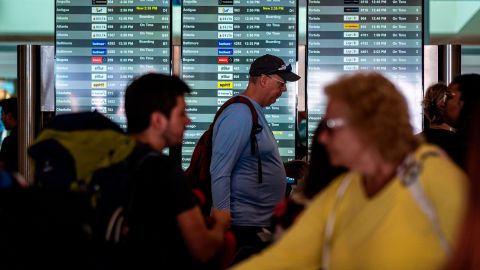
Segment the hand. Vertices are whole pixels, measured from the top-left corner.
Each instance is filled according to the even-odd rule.
[[[230,212],[226,210],[224,210],[212,209],[211,213],[211,217],[212,219],[214,224],[223,226],[226,229],[230,227],[231,218],[230,216]]]

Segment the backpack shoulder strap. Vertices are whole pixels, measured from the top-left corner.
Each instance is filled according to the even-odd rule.
[[[417,161],[413,155],[408,156],[401,166],[399,167],[398,174],[400,177],[401,182],[408,190],[420,209],[428,219],[432,225],[442,248],[447,255],[450,254],[450,246],[446,237],[441,228],[437,215],[431,202],[427,196],[420,182],[420,176],[423,166],[424,161],[429,157],[436,156],[440,156],[439,152],[430,151],[421,155]]]
[[[128,176],[127,176],[130,187],[128,193],[128,198],[126,202],[125,209],[121,206],[116,209],[113,213],[108,222],[104,237],[105,241],[110,242],[119,243],[125,226],[125,219],[129,214],[131,212],[135,195],[136,185],[132,179],[133,173],[139,171],[145,161],[152,157],[157,157],[161,154],[157,152],[152,150],[146,153],[136,160],[132,161],[132,165],[129,169]]]
[[[254,106],[251,101],[247,98],[243,96],[238,95],[238,96],[233,97],[226,101],[220,108],[217,112],[214,118],[213,124],[215,123],[217,119],[224,110],[230,105],[236,103],[242,103],[248,106],[251,112],[252,116],[252,121],[255,128],[261,127],[258,123],[258,115],[256,110]]]
[[[258,122],[258,114],[254,106],[251,101],[247,98],[238,94],[237,96],[231,98],[224,103],[217,112],[215,116],[214,120],[211,125],[212,129],[220,114],[230,105],[234,103],[242,103],[248,106],[252,115],[252,128],[250,133],[251,149],[251,154],[253,155],[257,154],[257,158],[258,179],[259,183],[263,183],[263,174],[260,154],[257,140],[255,135],[261,132],[263,128]],[[209,139],[212,140],[212,138]]]
[[[152,157],[157,157],[161,154],[156,151],[152,150],[150,151],[144,155],[134,163],[133,171],[136,171],[140,169],[140,168],[146,160]]]

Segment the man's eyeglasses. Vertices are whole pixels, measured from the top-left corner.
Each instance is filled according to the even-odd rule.
[[[292,71],[292,67],[291,64],[287,65],[284,64],[278,68],[264,73],[266,75],[272,74],[280,71],[283,72],[290,72]]]
[[[321,132],[322,131],[326,131],[330,134],[336,129],[343,127],[346,123],[344,119],[342,118],[325,118],[323,119],[322,119],[320,123],[319,122]]]
[[[264,75],[275,81],[279,82],[283,88],[286,84],[286,81],[277,79],[276,78],[269,75]]]

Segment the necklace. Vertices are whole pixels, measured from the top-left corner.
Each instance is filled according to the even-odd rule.
[[[451,132],[456,133],[456,129],[446,124],[442,124],[438,125],[434,124],[430,126],[430,129],[440,129],[447,130]]]

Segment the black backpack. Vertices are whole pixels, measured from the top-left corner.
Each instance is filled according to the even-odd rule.
[[[234,103],[242,103],[248,106],[252,115],[252,128],[250,133],[251,147],[251,155],[258,155],[258,175],[259,183],[262,183],[262,168],[260,154],[259,155],[257,140],[255,135],[262,131],[262,127],[258,122],[258,115],[254,106],[248,98],[241,96],[235,96],[224,103],[217,112],[212,123],[210,125],[200,138],[195,146],[189,166],[186,171],[186,174],[194,190],[199,190],[204,197],[201,206],[203,212],[208,215],[212,206],[211,181],[210,168],[212,152],[212,147],[213,129],[216,121],[220,114],[230,105]]]
[[[95,172],[90,183],[89,197],[94,199],[91,221],[93,246],[95,251],[94,260],[96,269],[126,269],[130,262],[127,260],[131,251],[129,248],[129,218],[131,211],[136,188],[136,184],[134,176],[148,158],[161,155],[153,150],[139,155],[133,155],[121,162]]]
[[[84,208],[86,204],[82,196],[72,193],[51,192],[35,188],[9,188],[0,190],[0,269],[50,269],[54,270],[69,269],[79,270],[84,269],[94,269],[93,245],[86,228],[84,226],[89,210]]]

